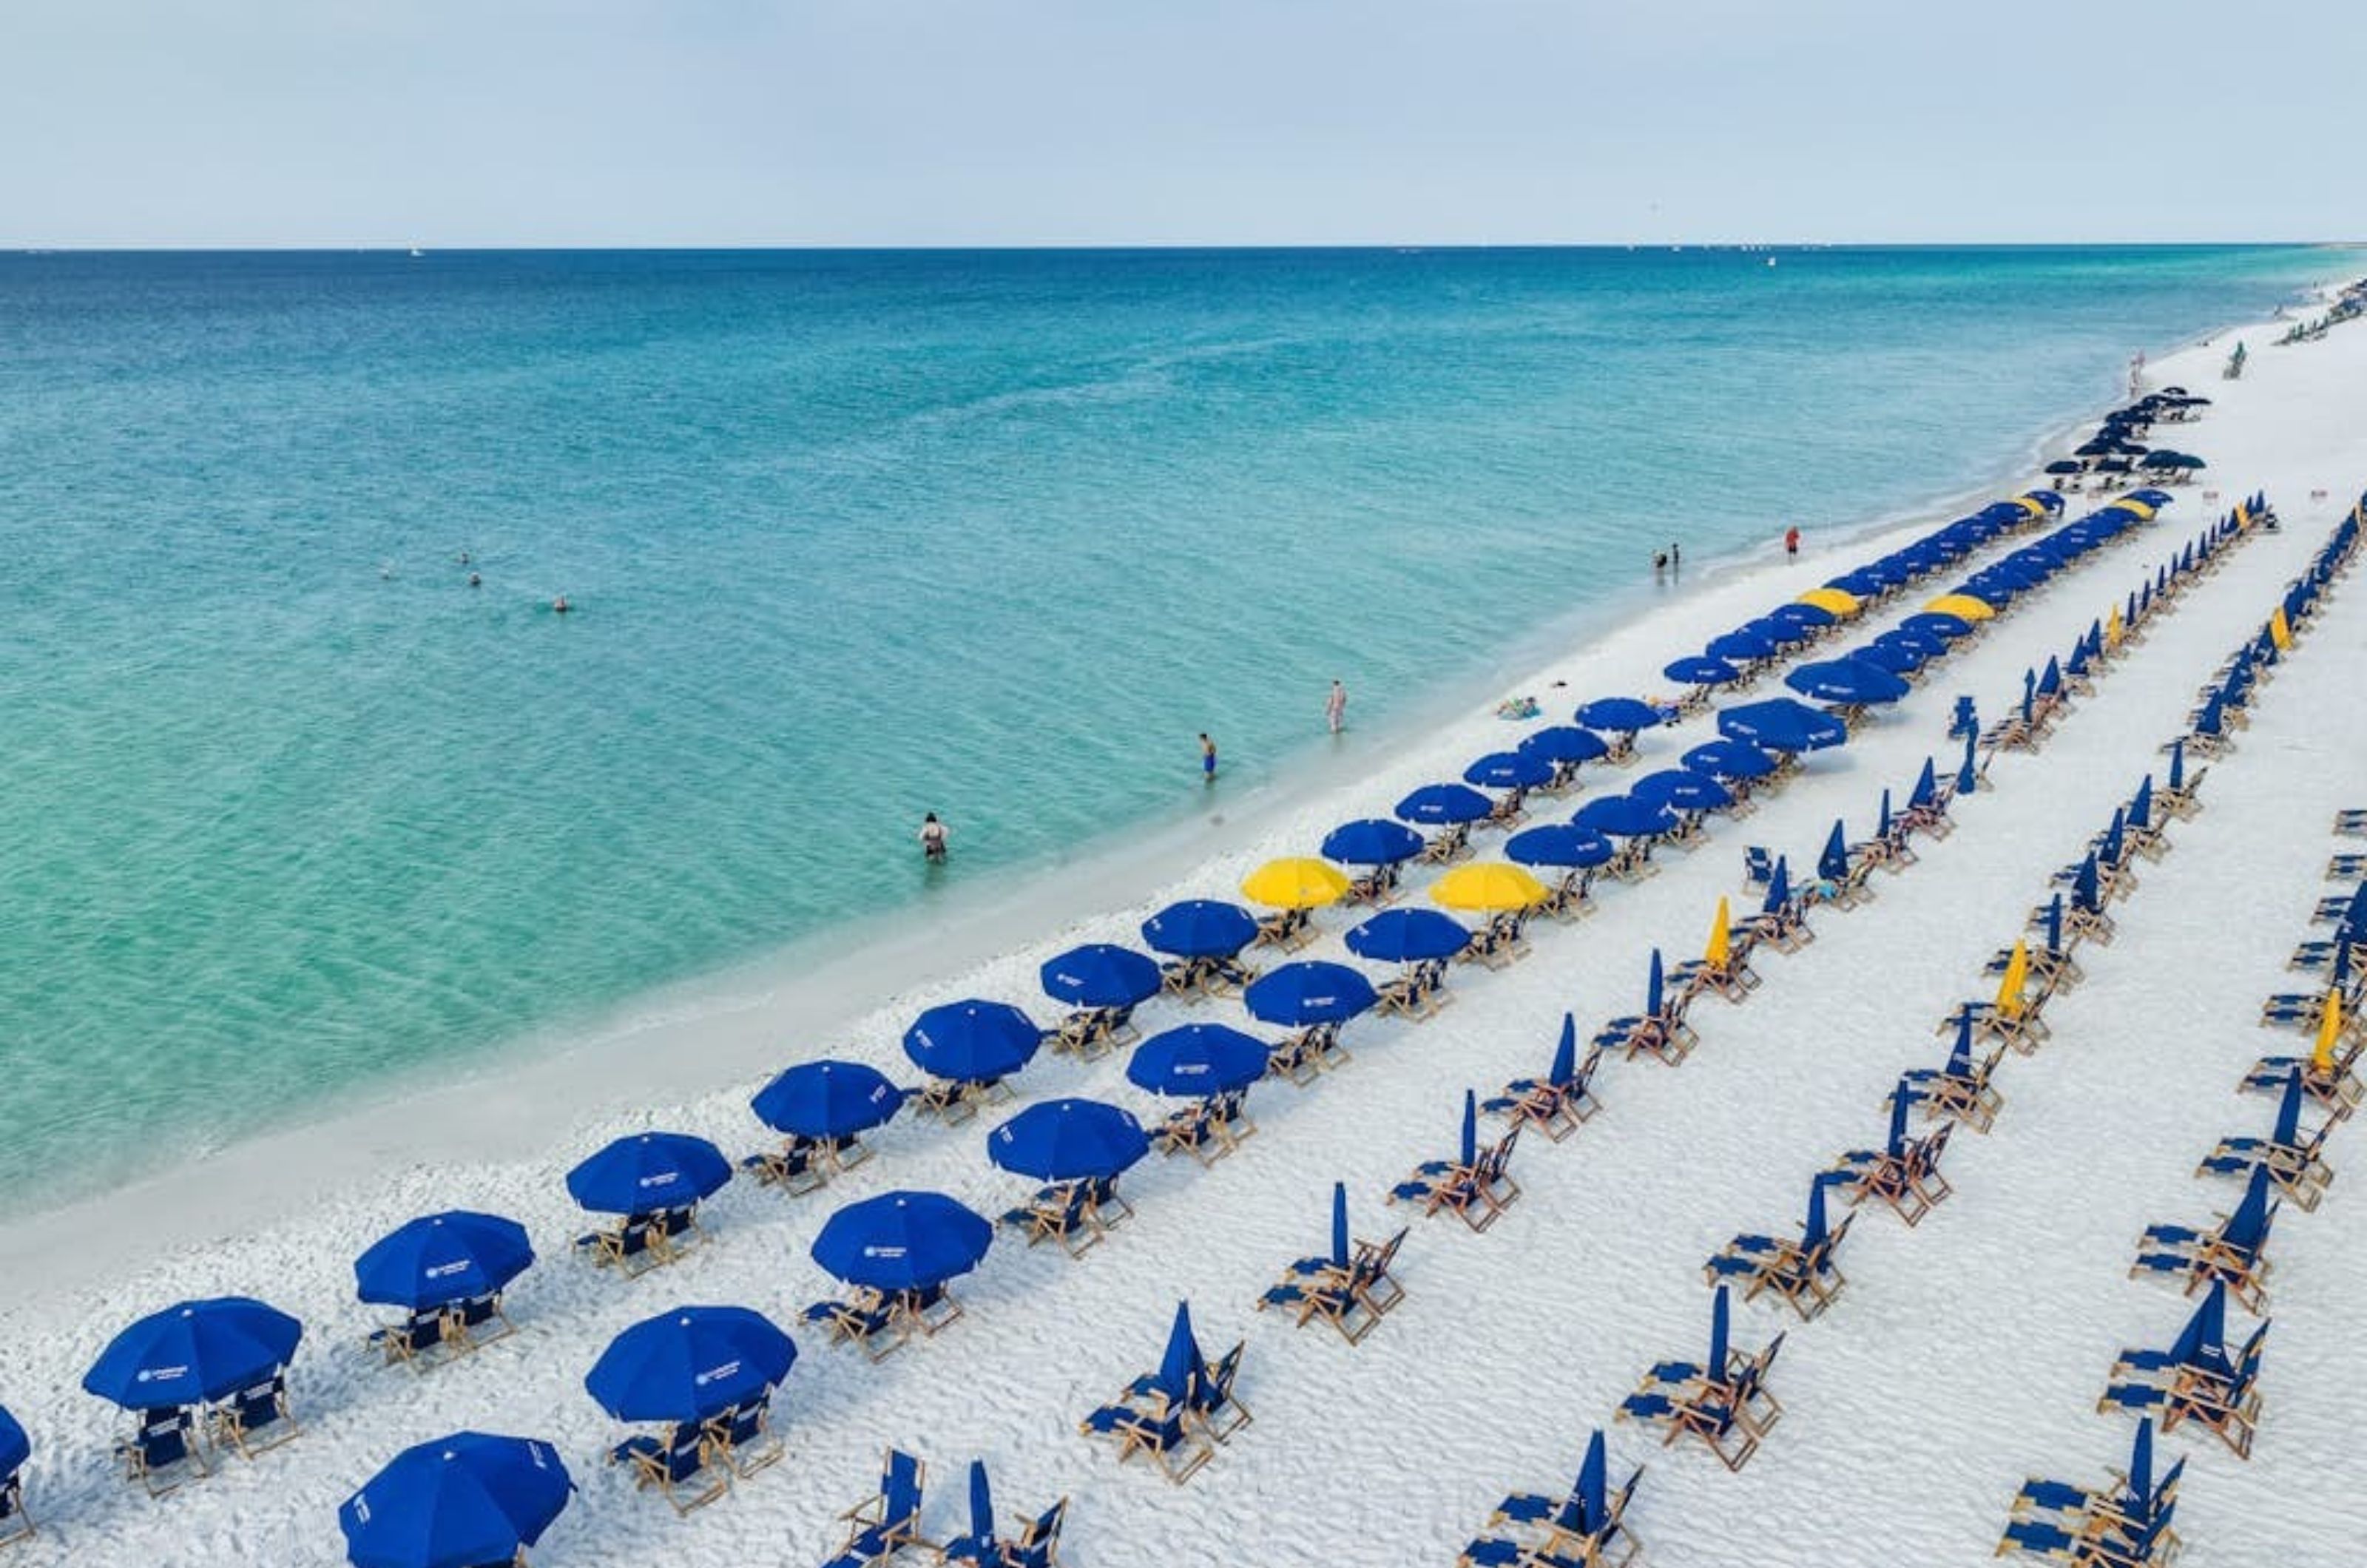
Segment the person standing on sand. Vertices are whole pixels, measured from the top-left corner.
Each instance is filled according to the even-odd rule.
[[[917,836],[923,851],[924,860],[931,863],[942,863],[946,859],[948,834],[947,829],[933,811],[926,814]]]
[[[1330,732],[1334,735],[1341,734],[1344,725],[1344,716],[1347,705],[1347,694],[1342,682],[1335,678],[1331,684],[1325,707]]]
[[[1206,732],[1200,732],[1198,736],[1202,755],[1202,764],[1205,780],[1212,784],[1216,778],[1217,768],[1217,753],[1216,745]]]
[[[1671,570],[1681,571],[1682,566],[1682,550],[1680,542],[1672,542],[1669,549],[1669,555]]]
[[[1801,536],[1799,528],[1795,525],[1789,528],[1784,536],[1784,546],[1788,558],[1796,558],[1799,549]]]

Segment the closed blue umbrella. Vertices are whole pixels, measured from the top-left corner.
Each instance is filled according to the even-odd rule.
[[[1176,902],[1143,922],[1141,931],[1147,944],[1155,951],[1173,956],[1230,958],[1254,940],[1259,930],[1256,919],[1241,907],[1219,900],[1196,899]]]
[[[1821,877],[1836,883],[1847,881],[1850,872],[1843,823],[1837,818],[1819,856],[1818,873]]]
[[[1406,821],[1433,826],[1475,822],[1488,818],[1495,808],[1489,797],[1466,784],[1450,783],[1428,784],[1412,792],[1398,804],[1395,815]]]
[[[1818,700],[1852,705],[1891,703],[1905,697],[1910,689],[1906,680],[1886,669],[1852,658],[1800,666],[1785,674],[1785,683],[1795,691]]]
[[[1886,839],[1892,830],[1893,819],[1890,790],[1885,786],[1880,795],[1875,835],[1877,839]]]
[[[906,1093],[873,1066],[856,1062],[822,1060],[796,1065],[781,1072],[752,1099],[752,1111],[766,1126],[787,1134],[811,1139],[832,1139],[851,1136],[884,1124],[897,1115]]]
[[[902,1037],[906,1055],[924,1071],[941,1078],[968,1082],[987,1082],[1006,1077],[1027,1066],[1041,1043],[1042,1032],[1021,1010],[1008,1004],[969,1000],[938,1006],[924,1011]]]
[[[1040,981],[1047,994],[1073,1007],[1127,1009],[1159,993],[1163,980],[1157,962],[1141,953],[1110,943],[1088,943],[1054,957],[1040,966]]]
[[[704,1422],[735,1407],[766,1396],[783,1381],[798,1354],[791,1337],[761,1314],[738,1306],[683,1306],[634,1325],[616,1337],[584,1378],[585,1388],[608,1416],[626,1422]]]
[[[1682,761],[1686,767],[1725,780],[1753,780],[1768,777],[1781,766],[1776,759],[1750,742],[1729,739],[1721,739],[1703,743],[1684,752]]]
[[[1179,1302],[1158,1376],[1172,1408],[1181,1405],[1208,1382],[1208,1372],[1192,1326],[1187,1302]]]
[[[1616,851],[1605,836],[1570,823],[1540,825],[1513,835],[1504,842],[1506,858],[1523,865],[1573,869],[1582,869],[1608,863]]]
[[[1549,761],[1530,753],[1514,750],[1489,753],[1474,761],[1465,772],[1464,782],[1476,786],[1497,789],[1535,788],[1550,783],[1554,770]]]
[[[1909,808],[1930,809],[1938,805],[1935,761],[1928,755],[1910,793]]]
[[[711,1142],[686,1134],[654,1133],[622,1136],[579,1164],[566,1176],[567,1191],[587,1211],[631,1216],[688,1206],[718,1190],[731,1179],[731,1164]]]
[[[1043,1181],[1059,1182],[1113,1179],[1148,1153],[1148,1138],[1134,1115],[1120,1107],[1082,1098],[1060,1098],[1027,1106],[987,1135],[989,1161],[998,1168]]]
[[[1323,840],[1319,850],[1324,858],[1344,864],[1362,865],[1383,865],[1399,863],[1420,854],[1425,847],[1424,838],[1401,822],[1369,818],[1347,823],[1332,830]]]
[[[1651,951],[1648,974],[1648,987],[1646,1010],[1647,1015],[1657,1016],[1663,1011],[1665,1001],[1665,972],[1660,950],[1656,946]]]
[[[815,1261],[834,1278],[852,1285],[887,1292],[917,1290],[937,1285],[974,1269],[991,1245],[991,1223],[951,1198],[935,1192],[898,1190],[846,1205],[830,1216],[809,1249]]]
[[[1459,1144],[1460,1162],[1467,1169],[1477,1164],[1477,1109],[1476,1093],[1467,1088],[1464,1104]]]
[[[1467,946],[1472,934],[1467,927],[1441,911],[1419,908],[1386,910],[1376,915],[1345,933],[1345,945],[1357,956],[1381,962],[1406,964],[1451,958]]]
[[[1576,1027],[1574,1015],[1567,1010],[1546,1081],[1557,1088],[1569,1088],[1576,1079]]]
[[[119,1333],[83,1377],[82,1387],[127,1409],[140,1410],[209,1402],[256,1383],[288,1364],[302,1337],[302,1326],[295,1318],[250,1297],[225,1297],[185,1302],[142,1319]]]
[[[31,1447],[28,1436],[17,1419],[4,1407],[0,1407],[0,1480],[12,1475],[29,1459]]]
[[[1780,914],[1789,903],[1791,896],[1788,871],[1788,857],[1778,856],[1762,905],[1762,912],[1771,915]]]
[[[1153,1093],[1206,1098],[1247,1088],[1265,1076],[1271,1050],[1264,1043],[1240,1031],[1216,1024],[1187,1024],[1155,1034],[1134,1050],[1126,1069],[1128,1080]]]
[[[1633,732],[1656,727],[1663,722],[1664,716],[1659,709],[1634,697],[1606,697],[1589,702],[1577,711],[1577,722],[1589,728],[1614,732]]]
[[[1960,765],[1954,787],[1958,795],[1968,795],[1974,793],[1979,784],[1976,765],[1976,737],[1968,730],[1965,737],[1965,754]]]
[[[1708,655],[1682,657],[1664,666],[1663,674],[1667,679],[1701,685],[1717,685],[1734,682],[1741,678],[1740,671],[1727,660]]]
[[[1679,768],[1656,772],[1636,781],[1630,787],[1630,797],[1654,801],[1679,811],[1704,811],[1722,808],[1735,803],[1732,793],[1709,774]]]
[[[1601,759],[1608,754],[1610,748],[1601,737],[1587,729],[1572,726],[1554,726],[1533,732],[1519,743],[1518,750],[1553,763],[1581,763]]]
[[[1580,827],[1614,837],[1646,837],[1676,830],[1681,825],[1673,814],[1662,804],[1631,795],[1602,797],[1585,804],[1575,815],[1572,821]]]
[[[1775,698],[1724,710],[1718,715],[1718,731],[1727,738],[1747,741],[1769,750],[1794,752],[1812,750],[1844,744],[1848,730],[1838,719],[1790,698]]]
[[[540,1441],[461,1431],[402,1451],[340,1506],[337,1518],[355,1568],[474,1568],[510,1562],[523,1547],[535,1544],[566,1506],[574,1486],[554,1449]]]
[[[1347,1201],[1344,1182],[1335,1182],[1332,1199],[1331,1231],[1331,1247],[1332,1261],[1336,1267],[1345,1269],[1350,1265],[1351,1254]]]
[[[455,1211],[415,1218],[374,1244],[354,1264],[358,1299],[419,1312],[500,1292],[534,1262],[535,1257],[525,1228],[513,1220],[478,1213]]]
[[[1730,1344],[1730,1307],[1728,1288],[1721,1283],[1715,1292],[1711,1339],[1707,1365],[1713,1377],[1723,1378],[1726,1373]]]
[[[1252,1018],[1290,1028],[1344,1021],[1370,1009],[1378,999],[1370,982],[1355,970],[1335,963],[1310,961],[1282,964],[1252,983],[1244,992],[1243,1002]]]

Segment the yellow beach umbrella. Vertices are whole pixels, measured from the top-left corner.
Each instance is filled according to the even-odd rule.
[[[1858,613],[1863,606],[1858,597],[1843,590],[1830,587],[1820,587],[1800,594],[1796,602],[1825,610],[1838,617],[1846,618]]]
[[[2043,503],[2027,495],[2015,498],[2015,504],[2022,508],[2027,514],[2033,519],[2042,518],[2046,515],[2046,508]]]
[[[1308,909],[1334,903],[1346,893],[1350,883],[1344,874],[1328,863],[1314,858],[1296,857],[1271,861],[1251,873],[1241,884],[1242,894],[1255,903],[1285,909]]]
[[[2280,650],[2290,651],[2293,646],[2293,639],[2290,623],[2283,608],[2280,607],[2273,614],[2268,627],[2274,645]]]
[[[2157,507],[2131,497],[2123,497],[2112,503],[2115,507],[2135,513],[2141,521],[2151,521],[2156,514]]]
[[[1429,890],[1433,900],[1449,908],[1495,912],[1521,910],[1535,907],[1548,897],[1548,890],[1537,878],[1516,865],[1500,862],[1479,862],[1457,867],[1438,879]]]
[[[1723,969],[1728,964],[1731,950],[1729,898],[1721,895],[1716,908],[1716,911],[1704,956],[1705,963],[1713,969]]]
[[[2329,1076],[2335,1071],[2334,1046],[2343,1028],[2340,992],[2329,987],[2311,1062],[2312,1072],[2323,1076]]]
[[[1984,601],[1966,593],[1950,593],[1932,600],[1923,607],[1926,612],[1949,615],[1974,624],[1994,617],[1996,609]]]
[[[2019,1020],[2022,1015],[2025,1005],[2024,992],[2028,975],[2029,962],[2026,941],[2018,940],[2011,953],[2002,979],[1996,1004],[1997,1013],[2009,1020]]]
[[[2124,640],[2125,630],[2120,607],[2116,604],[2109,614],[2104,631],[2106,644],[2109,649],[2117,649]]]

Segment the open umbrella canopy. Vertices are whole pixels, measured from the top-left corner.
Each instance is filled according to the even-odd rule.
[[[1467,768],[1464,777],[1467,784],[1486,788],[1504,789],[1538,787],[1551,782],[1554,771],[1550,761],[1528,752],[1511,750],[1491,753],[1482,756]]]
[[[1553,726],[1534,732],[1520,742],[1517,750],[1553,763],[1581,763],[1607,756],[1610,747],[1601,737],[1589,730],[1573,726]]]
[[[1774,773],[1780,765],[1777,760],[1756,746],[1745,741],[1721,739],[1695,746],[1682,755],[1685,767],[1725,780],[1756,780]]]
[[[1923,606],[1923,614],[1950,616],[1963,622],[1975,624],[1993,618],[1996,613],[1994,607],[1981,598],[1966,593],[1955,592],[1939,596]]]
[[[1421,853],[1426,842],[1421,836],[1404,824],[1388,819],[1368,818],[1348,822],[1334,829],[1322,840],[1321,852],[1326,859],[1341,863],[1358,865],[1382,865],[1399,863]]]
[[[355,1568],[471,1568],[510,1562],[523,1547],[534,1545],[564,1509],[574,1487],[555,1450],[537,1440],[460,1431],[402,1451],[340,1506],[337,1518]]]
[[[1847,729],[1839,719],[1790,698],[1776,698],[1727,709],[1719,714],[1717,723],[1721,735],[1774,751],[1800,752],[1840,745],[1847,740]]]
[[[731,1179],[731,1164],[712,1143],[687,1134],[650,1133],[619,1137],[576,1166],[566,1177],[567,1190],[586,1211],[631,1216],[688,1206],[714,1193]]]
[[[1848,658],[1802,666],[1786,673],[1785,684],[1795,691],[1818,700],[1851,705],[1892,703],[1906,696],[1910,689],[1906,680],[1887,670],[1855,658]]]
[[[1269,862],[1246,876],[1241,886],[1243,894],[1253,902],[1285,909],[1311,908],[1333,903],[1345,895],[1350,882],[1334,867],[1318,859],[1292,857]]]
[[[187,1301],[142,1319],[118,1334],[81,1380],[84,1390],[128,1409],[138,1410],[210,1402],[257,1382],[288,1364],[303,1335],[297,1319],[250,1297],[228,1297]]]
[[[1087,1099],[1063,1098],[1030,1104],[987,1135],[989,1161],[1000,1168],[1043,1181],[1059,1182],[1112,1178],[1132,1166],[1148,1152],[1148,1138],[1135,1117],[1123,1108]]]
[[[945,1004],[925,1010],[905,1032],[902,1043],[908,1058],[925,1072],[941,1078],[963,1082],[991,1082],[1017,1072],[1031,1061],[1042,1040],[1044,1032],[1024,1012],[1010,1004],[971,999]]]
[[[1195,1023],[1167,1030],[1145,1041],[1133,1051],[1125,1072],[1129,1081],[1152,1093],[1204,1099],[1249,1088],[1265,1075],[1271,1052],[1266,1043],[1224,1025]]]
[[[1798,596],[1796,603],[1819,610],[1838,618],[1848,618],[1859,613],[1863,607],[1859,595],[1828,585],[1808,591]]]
[[[1486,819],[1495,808],[1492,800],[1466,784],[1442,783],[1419,787],[1399,802],[1395,815],[1406,821],[1433,826],[1469,823]]]
[[[1852,655],[1853,659],[1901,676],[1911,674],[1921,668],[1933,655],[1911,642],[1887,642],[1879,637]]]
[[[1571,823],[1538,825],[1513,835],[1504,844],[1506,857],[1517,864],[1568,869],[1581,869],[1606,864],[1615,854],[1615,848],[1605,836]]]
[[[1532,908],[1548,896],[1548,890],[1532,874],[1507,863],[1478,862],[1457,867],[1431,885],[1431,898],[1446,908],[1478,911],[1504,912]]]
[[[1677,659],[1664,667],[1663,675],[1670,680],[1703,685],[1728,684],[1740,679],[1740,671],[1726,660],[1707,655],[1693,655]]]
[[[1746,626],[1711,639],[1705,649],[1707,655],[1723,660],[1751,661],[1772,657],[1778,649],[1778,644],[1766,629],[1753,626]]]
[[[413,1219],[371,1246],[354,1263],[358,1300],[422,1311],[500,1292],[534,1262],[535,1256],[524,1226],[505,1218],[466,1211],[452,1211]]]
[[[1255,918],[1237,905],[1216,900],[1192,899],[1172,904],[1143,922],[1140,930],[1146,942],[1153,951],[1179,957],[1232,957],[1255,939],[1258,928]]]
[[[2066,458],[2047,464],[2044,471],[2050,474],[2064,475],[2077,474],[2084,471],[2084,464],[2073,459]]]
[[[1581,806],[1571,819],[1576,826],[1615,838],[1639,838],[1674,831],[1682,826],[1670,809],[1662,802],[1631,795],[1599,797]]]
[[[1472,932],[1451,917],[1435,910],[1411,908],[1384,910],[1345,933],[1345,944],[1357,956],[1380,962],[1416,963],[1450,958],[1468,945]]]
[[[608,1416],[622,1421],[704,1422],[739,1405],[764,1397],[784,1379],[798,1354],[789,1336],[758,1312],[736,1306],[681,1306],[637,1324],[617,1335],[584,1378],[585,1390]]]
[[[1591,701],[1577,710],[1576,718],[1580,725],[1597,730],[1630,733],[1655,727],[1663,722],[1662,713],[1650,705],[1634,697],[1614,696]]]
[[[752,1111],[766,1126],[787,1134],[817,1140],[849,1137],[886,1123],[897,1114],[906,1094],[872,1066],[857,1062],[820,1060],[795,1065],[780,1073],[751,1100]]]
[[[1637,780],[1629,788],[1630,798],[1659,803],[1678,811],[1704,811],[1719,809],[1734,804],[1733,793],[1709,774],[1682,768],[1659,771]]]
[[[1139,953],[1110,943],[1086,943],[1048,961],[1040,968],[1040,981],[1047,994],[1073,1007],[1124,1008],[1135,1006],[1160,992],[1163,977],[1156,961]]]
[[[1936,638],[1942,642],[1953,642],[1972,635],[1976,628],[1970,620],[1953,614],[1927,610],[1904,617],[1897,629]]]
[[[0,1479],[11,1476],[26,1462],[31,1452],[29,1438],[17,1419],[4,1407],[0,1407]]]
[[[1339,964],[1321,961],[1304,961],[1280,965],[1251,984],[1243,993],[1243,1002],[1252,1018],[1290,1028],[1341,1022],[1369,1010],[1378,999],[1372,985],[1356,970]]]
[[[1835,613],[1819,605],[1795,601],[1778,606],[1767,614],[1766,619],[1780,626],[1813,632],[1836,624],[1840,618]]]
[[[950,1197],[929,1191],[896,1190],[845,1205],[831,1215],[810,1246],[810,1255],[824,1270],[846,1284],[887,1292],[925,1289],[971,1270],[984,1256],[991,1243],[991,1223]]]

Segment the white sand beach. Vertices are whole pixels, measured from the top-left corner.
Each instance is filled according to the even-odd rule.
[[[2115,911],[2117,940],[2080,950],[2086,982],[2048,1004],[2051,1043],[1999,1069],[2005,1108],[1987,1137],[1958,1133],[1946,1160],[1955,1194],[1913,1231],[1868,1204],[1840,1255],[1848,1291],[1812,1324],[1764,1300],[1735,1311],[1738,1344],[1790,1331],[1771,1382],[1787,1414],[1740,1473],[1612,1415],[1653,1361],[1701,1355],[1710,1311],[1702,1262],[1738,1231],[1790,1234],[1816,1171],[1883,1136],[1886,1096],[1902,1068],[1939,1066],[1948,1010],[1996,991],[1981,970],[2184,726],[2198,687],[2250,636],[2367,486],[2367,323],[2287,348],[2257,323],[2154,363],[2145,378],[2213,397],[2203,419],[2159,433],[2211,467],[2158,516],[2026,596],[1893,709],[1644,884],[1603,886],[1592,919],[1532,925],[1532,953],[1502,973],[1459,967],[1438,1018],[1351,1022],[1352,1064],[1304,1089],[1266,1081],[1250,1098],[1261,1134],[1214,1168],[1153,1156],[1124,1179],[1137,1217],[1080,1260],[1005,1233],[958,1292],[968,1316],[876,1365],[795,1323],[834,1286],[807,1248],[834,1208],[893,1188],[937,1190],[995,1215],[1029,1190],[984,1159],[986,1131],[1019,1104],[1074,1093],[1164,1114],[1125,1078],[1123,1052],[1087,1065],[1046,1052],[1016,1081],[1019,1101],[957,1129],[904,1117],[878,1135],[878,1158],[802,1199],[736,1180],[702,1211],[712,1242],[633,1282],[569,1255],[587,1220],[561,1187],[574,1161],[626,1130],[688,1131],[741,1156],[772,1142],[745,1102],[772,1070],[821,1055],[865,1060],[910,1083],[899,1036],[923,1007],[977,995],[1055,1019],[1036,966],[1081,940],[1138,945],[1141,919],[1179,897],[1230,897],[1245,871],[1462,768],[1528,730],[1478,709],[1157,856],[1141,903],[1091,911],[966,909],[839,976],[931,976],[842,1019],[812,990],[620,1038],[337,1125],[343,1157],[322,1160],[319,1129],[231,1152],[197,1172],[35,1220],[1,1237],[0,1396],[33,1434],[23,1565],[340,1563],[336,1505],[399,1449],[462,1427],[548,1438],[582,1492],[532,1556],[538,1566],[820,1564],[892,1444],[932,1466],[931,1536],[958,1533],[962,1467],[985,1460],[1007,1525],[1070,1497],[1061,1559],[1079,1567],[1452,1564],[1505,1493],[1566,1489],[1591,1430],[1609,1428],[1614,1477],[1648,1466],[1627,1520],[1660,1568],[1870,1568],[1987,1562],[2026,1474],[2094,1483],[2127,1455],[2133,1422],[2094,1411],[2117,1349],[2169,1343],[2191,1306],[2170,1284],[2126,1277],[2146,1224],[2208,1223],[2241,1189],[2192,1172],[2217,1137],[2267,1131],[2274,1103],[2235,1089],[2254,1057],[2306,1043],[2255,1024],[2263,996],[2307,986],[2284,966],[2327,882],[2335,811],[2367,804],[2355,716],[2367,615],[2357,573],[2338,586],[2203,787],[2203,807]],[[1755,959],[1765,984],[1745,1003],[1696,1002],[1700,1048],[1681,1066],[1607,1061],[1601,1114],[1564,1144],[1524,1138],[1512,1168],[1524,1195],[1485,1235],[1381,1201],[1417,1163],[1451,1153],[1462,1093],[1544,1069],[1565,1010],[1586,1034],[1640,1004],[1648,952],[1698,953],[1721,894],[1747,908],[1742,847],[1764,844],[1807,863],[1837,816],[1865,838],[1884,787],[1901,799],[1965,693],[1986,717],[2242,495],[2268,495],[2282,526],[2248,531],[2078,703],[2044,750],[2001,753],[1955,823],[1861,909],[1816,911],[1813,944]],[[2367,1388],[2349,1328],[2367,1282],[2367,1201],[2339,1180],[2321,1209],[2279,1220],[2260,1428],[2248,1461],[2189,1431],[2163,1442],[2190,1460],[2176,1522],[2192,1564],[2334,1568],[2357,1560],[2367,1506],[2334,1467]],[[797,1334],[801,1352],[776,1406],[787,1458],[685,1519],[601,1459],[624,1432],[585,1395],[582,1376],[620,1328],[685,1303],[753,1306]],[[128,1419],[77,1387],[83,1370],[125,1323],[182,1297],[260,1295],[307,1325],[291,1379],[301,1438],[152,1502],[108,1457]],[[402,1220],[456,1207],[523,1221],[541,1258],[509,1293],[514,1337],[426,1375],[379,1366],[361,1340],[384,1314],[354,1300],[351,1259]],[[1738,623],[1957,513],[1784,562],[1716,575],[1515,682],[1556,722],[1590,696],[1670,692],[1660,666]],[[1179,1298],[1212,1353],[1247,1337],[1240,1396],[1256,1418],[1183,1487],[1078,1434],[1077,1422],[1155,1364]],[[1359,1236],[1414,1227],[1398,1263],[1407,1300],[1359,1347],[1251,1308],[1286,1263],[1322,1247],[1331,1182],[1345,1180]],[[551,1083],[629,1056],[647,1111],[553,1125]],[[1860,645],[1963,572],[1886,603],[1817,652]],[[1139,1023],[1247,1022],[1237,999],[1190,1007],[1156,998]],[[1640,740],[1648,769],[1713,735],[1706,714]],[[1347,911],[1329,910],[1308,956],[1343,960]],[[1633,775],[1595,772],[1554,816]],[[2218,375],[2235,337],[2254,345],[2243,379]]]

